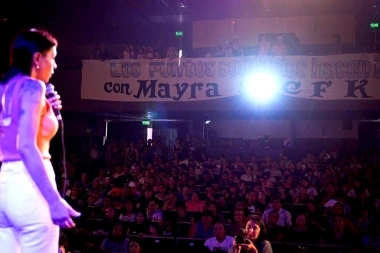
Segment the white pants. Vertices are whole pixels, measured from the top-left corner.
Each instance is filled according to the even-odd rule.
[[[5,253],[58,253],[59,227],[53,224],[51,219],[49,207],[46,201],[35,184],[22,161],[14,161],[12,162],[6,162],[2,164],[0,174],[0,252]],[[44,160],[44,164],[46,172],[52,183],[56,185],[54,177],[54,171],[49,160]]]

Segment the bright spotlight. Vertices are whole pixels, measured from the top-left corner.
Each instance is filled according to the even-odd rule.
[[[243,85],[245,94],[255,99],[256,100],[265,101],[273,97],[278,90],[279,83],[275,74],[267,72],[259,72],[247,76],[244,81]]]
[[[203,123],[208,124],[212,123],[211,122],[211,120],[207,120]]]

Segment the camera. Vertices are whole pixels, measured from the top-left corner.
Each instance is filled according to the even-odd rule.
[[[235,236],[235,240],[237,244],[244,244],[245,240],[246,235],[247,237],[248,231],[242,228],[239,230],[239,234]]]

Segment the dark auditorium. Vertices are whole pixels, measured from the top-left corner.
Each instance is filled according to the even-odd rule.
[[[19,222],[28,218],[29,209],[47,207],[49,225],[59,231],[51,253],[320,253],[380,253],[380,0],[121,0],[117,1],[95,0],[3,0],[0,4],[0,142],[0,216],[0,253],[40,253],[25,244],[25,232]],[[52,34],[47,52],[35,47],[27,60],[32,72],[20,70],[29,79],[18,86],[9,77],[20,59],[17,38],[20,31],[33,28],[43,29]],[[22,169],[41,198],[37,201],[25,195],[29,190],[11,171]],[[32,93],[26,95],[24,84],[34,81],[46,92],[33,105]],[[68,211],[61,222],[50,198],[53,191]],[[54,111],[57,133],[47,137],[46,119]],[[38,107],[40,114],[25,116],[25,105]],[[10,155],[6,144],[12,132],[16,155]],[[52,78],[44,79],[40,73],[47,63]],[[29,148],[27,133],[36,135],[30,139],[33,153]],[[51,185],[44,178],[56,177]],[[49,52],[55,53],[46,64]],[[31,239],[30,245],[40,243]]]

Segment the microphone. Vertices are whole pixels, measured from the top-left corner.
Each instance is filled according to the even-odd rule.
[[[47,83],[46,86],[46,98],[48,98],[48,99],[54,96],[55,95],[54,92],[54,85],[50,83]],[[62,117],[59,110],[55,108],[52,106],[53,111],[55,115],[58,120],[58,121],[62,121]]]

